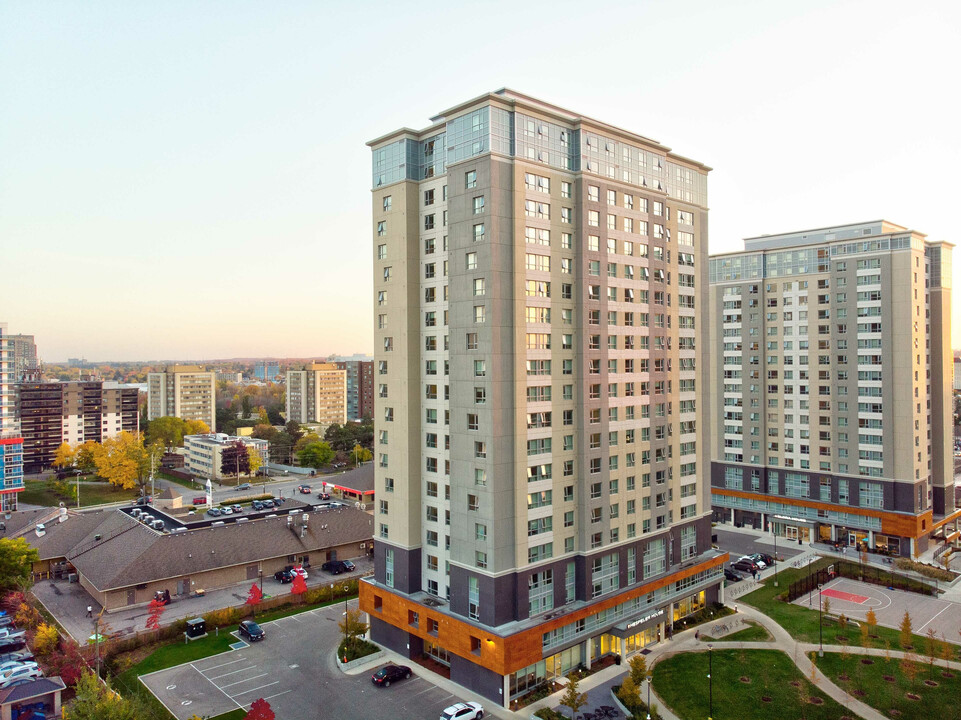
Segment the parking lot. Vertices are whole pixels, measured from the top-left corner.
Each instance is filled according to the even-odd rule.
[[[185,720],[193,715],[212,717],[239,708],[246,710],[258,697],[267,699],[278,718],[340,717],[345,718],[361,717],[372,720],[394,720],[398,718],[436,718],[445,707],[461,699],[436,686],[420,675],[418,665],[411,664],[415,677],[381,688],[372,685],[369,673],[345,676],[337,666],[332,653],[341,638],[338,623],[342,617],[343,605],[335,605],[264,623],[266,639],[223,654],[143,676],[142,680],[178,720]],[[490,702],[484,702],[489,715]]]
[[[842,614],[859,622],[865,621],[868,610],[873,610],[879,625],[898,629],[906,610],[910,613],[914,634],[925,636],[929,629],[933,629],[938,638],[943,637],[953,643],[958,643],[961,627],[961,604],[909,592],[891,589],[846,578],[837,578],[824,585],[821,591],[821,603],[828,599],[831,614],[836,616]],[[795,604],[816,609],[818,605],[818,592],[816,590],[795,600]]]

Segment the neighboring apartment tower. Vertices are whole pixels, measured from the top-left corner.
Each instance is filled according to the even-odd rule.
[[[263,381],[275,381],[280,374],[280,366],[278,361],[257,361],[254,366],[254,378]]]
[[[713,394],[711,431],[712,499],[716,520],[752,525],[803,543],[818,541],[868,547],[908,557],[926,551],[932,532],[959,517],[954,501],[950,345],[951,243],[927,241],[925,235],[882,220],[746,239],[744,251],[710,258],[710,318]]]
[[[22,452],[23,444],[16,413],[16,404],[14,371],[14,341],[7,333],[7,323],[0,323],[0,511],[4,512],[17,510],[17,493],[24,489]]]
[[[373,413],[373,362],[357,360],[340,360],[335,362],[339,369],[346,370],[347,392],[347,420],[359,420],[372,417]]]
[[[695,434],[707,414],[699,378],[706,365],[706,329],[695,323],[707,277],[707,168],[650,139],[504,89],[446,110],[424,131],[402,129],[372,141],[376,410],[375,576],[361,586],[361,608],[369,613],[372,639],[410,657],[427,655],[450,668],[450,678],[503,705],[539,685],[610,655],[627,656],[665,637],[675,621],[718,599],[725,555],[712,550],[708,484],[709,456]]]
[[[40,368],[34,336],[30,335],[10,335],[13,345],[13,372],[14,382],[18,383],[22,382],[39,381]]]
[[[207,423],[211,430],[215,432],[216,412],[215,404],[216,392],[216,373],[195,365],[170,365],[162,372],[148,373],[148,420],[166,416],[173,416],[188,420],[201,420]]]
[[[302,424],[316,423],[325,428],[333,424],[344,424],[347,420],[347,372],[334,363],[322,362],[315,362],[305,365],[302,370],[287,370],[286,409],[286,418]]]
[[[51,468],[58,448],[62,443],[78,445],[88,441],[100,442],[123,432],[139,433],[138,387],[106,382],[72,382],[24,383],[18,386],[18,405],[22,436],[24,441],[24,470],[28,473],[37,473]]]
[[[239,441],[249,448],[254,448],[260,456],[262,469],[267,466],[268,452],[269,443],[265,440],[242,436],[232,436],[222,433],[197,434],[184,436],[184,447],[185,469],[196,477],[218,481],[226,477],[233,477],[234,473],[230,471],[225,473],[221,472],[223,450],[228,446]]]

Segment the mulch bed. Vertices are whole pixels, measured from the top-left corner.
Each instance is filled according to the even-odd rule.
[[[798,688],[801,686],[801,682],[797,680],[793,680],[795,681],[790,681],[790,685],[793,687]]]
[[[891,683],[895,682],[895,678],[893,676],[885,675],[884,674],[883,679],[888,682]]]
[[[739,679],[741,683],[748,684],[752,682],[751,678],[746,676],[741,676]]]
[[[866,691],[858,689],[859,690],[854,690],[852,694],[858,697],[863,697],[866,695]]]
[[[924,681],[924,684],[929,687],[938,687],[939,683],[935,681],[928,679]]]
[[[771,703],[773,700],[773,698],[769,696],[761,696],[761,701],[765,703]]]
[[[824,701],[821,697],[812,696],[808,698],[808,702],[813,705],[823,705]]]
[[[911,700],[917,701],[922,700],[920,696],[913,693],[906,693],[906,697]]]
[[[859,661],[864,665],[871,665],[875,662],[874,661],[868,658],[863,658]]]
[[[954,676],[952,672],[946,671],[942,671],[941,673],[942,677],[947,678],[951,678]]]
[[[846,673],[843,673],[839,674],[838,679],[842,681],[846,681],[850,680],[850,678]]]

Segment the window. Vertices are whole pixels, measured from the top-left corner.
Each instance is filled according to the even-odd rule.
[[[377,224],[377,235],[382,236],[386,235],[386,221],[379,221]]]
[[[383,210],[386,212],[391,210],[392,206],[392,199],[390,195],[388,195],[383,197]]]
[[[468,252],[466,255],[466,270],[473,270],[477,268],[477,252]]]
[[[434,189],[424,190],[424,205],[427,206],[434,204]]]
[[[485,278],[475,278],[473,281],[473,296],[481,296],[485,295]]]
[[[466,349],[470,350],[474,350],[478,348],[478,333],[466,333]]]
[[[465,188],[469,189],[476,187],[477,175],[476,171],[472,170],[465,173]]]
[[[484,212],[485,206],[485,200],[484,196],[478,196],[473,198],[473,214],[480,214]]]
[[[473,226],[473,242],[482,242],[485,238],[485,226],[482,222]]]

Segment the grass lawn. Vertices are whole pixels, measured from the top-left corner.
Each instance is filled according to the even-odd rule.
[[[782,593],[786,593],[789,585],[807,574],[809,569],[779,569],[779,587],[774,587],[772,578],[766,579],[759,588],[736,600],[751,605],[770,617],[783,627],[797,640],[815,643],[819,642],[819,615],[816,603],[810,608],[776,599]],[[823,644],[844,644],[837,638],[841,636],[848,645],[861,646],[862,641],[859,629],[849,625],[844,631],[840,630],[835,622],[825,619],[823,623]],[[875,625],[874,632],[875,637],[869,641],[873,647],[887,647],[897,651],[902,649],[898,630]],[[834,564],[835,560],[823,558],[812,564],[812,571]],[[913,643],[914,647],[924,647],[925,639],[915,634]]]
[[[961,673],[949,670],[950,678],[942,674],[943,669],[936,664],[932,671],[927,663],[909,663],[916,674],[914,681],[909,680],[901,661],[896,659],[888,660],[882,657],[872,657],[873,665],[864,665],[859,657],[851,656],[845,658],[840,654],[826,653],[823,658],[812,658],[830,680],[889,717],[918,718],[949,718],[958,716],[958,700],[961,696]],[[938,686],[934,687],[925,684],[925,680],[936,682]],[[909,698],[908,693],[914,694],[918,699]]]
[[[763,642],[771,640],[772,638],[765,628],[752,621],[745,621],[745,628],[726,636],[716,639],[704,634],[701,638],[702,642],[706,641],[717,642]]]
[[[855,717],[805,679],[787,655],[777,650],[714,650],[713,655],[713,719],[718,720],[770,720],[775,717],[779,720],[837,720],[846,714]],[[654,689],[676,715],[682,718],[705,718],[709,716],[709,653],[705,652],[679,654],[657,663],[654,668]]]
[[[56,488],[57,483],[56,479],[26,480],[24,490],[18,495],[18,502],[55,508],[62,501],[69,507],[76,507],[76,500],[73,491],[76,487],[76,480],[71,478],[63,481],[72,493],[68,495],[59,493]],[[135,489],[125,490],[106,482],[93,482],[93,477],[81,477],[80,496],[81,506],[85,507],[122,501],[131,501],[139,497],[139,490]]]
[[[158,477],[192,490],[199,491],[203,491],[203,486],[190,480],[186,480],[178,477],[173,476],[163,472],[159,472],[156,477]]]

